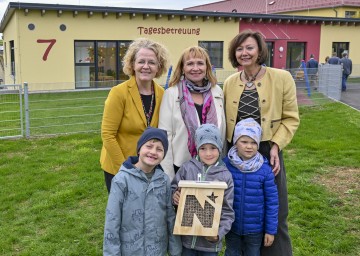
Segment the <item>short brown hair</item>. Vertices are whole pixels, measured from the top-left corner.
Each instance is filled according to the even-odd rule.
[[[236,68],[239,66],[241,66],[238,62],[235,55],[236,51],[236,50],[247,38],[251,37],[255,39],[258,45],[259,51],[259,57],[257,61],[258,64],[261,65],[265,63],[267,59],[268,55],[268,51],[266,43],[261,33],[256,31],[248,30],[244,30],[234,37],[231,41],[229,45],[228,52],[228,58],[233,67]]]

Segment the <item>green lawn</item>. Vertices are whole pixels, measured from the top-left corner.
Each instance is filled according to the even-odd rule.
[[[88,133],[46,138],[7,140],[0,140],[0,231],[0,255],[101,255],[104,218],[107,195],[102,172],[99,163],[101,141],[99,133]],[[294,248],[294,256],[347,256],[360,255],[360,209],[359,205],[360,157],[358,146],[360,123],[360,113],[339,103],[327,103],[313,107],[301,107],[301,124],[292,143],[286,148],[285,157],[288,180],[290,214],[289,219],[289,226]],[[351,180],[344,184],[337,180],[343,174]],[[340,182],[344,188],[345,193],[339,193]]]

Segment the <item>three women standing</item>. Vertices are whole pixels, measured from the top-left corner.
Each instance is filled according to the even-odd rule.
[[[212,71],[210,59],[206,50],[197,46],[186,48],[179,60],[171,80],[169,84],[169,88],[165,91],[160,109],[159,128],[166,130],[168,134],[169,146],[168,152],[161,164],[167,174],[173,179],[178,168],[185,162],[189,160],[197,153],[194,139],[195,131],[201,124],[210,123],[214,124],[220,129],[223,142],[225,138],[225,121],[222,89],[217,85],[217,81]]]
[[[101,166],[104,171],[106,185],[109,193],[111,185],[111,180],[118,171],[122,163],[129,157],[137,154],[136,149],[137,142],[143,132],[148,126],[157,127],[159,120],[159,111],[164,89],[152,79],[158,78],[167,71],[169,58],[167,49],[162,45],[149,39],[141,38],[131,43],[123,59],[123,72],[130,77],[130,79],[112,88],[105,102],[104,110],[101,129],[101,133],[103,144],[100,159]]]
[[[224,96],[226,107],[225,111],[226,115],[226,137],[228,142],[231,143],[236,123],[239,121],[250,117],[256,120],[261,126],[263,132],[259,152],[269,160],[275,174],[279,198],[279,219],[278,231],[272,246],[268,247],[263,247],[262,255],[287,256],[292,255],[292,247],[287,225],[288,207],[286,176],[282,153],[282,151],[291,141],[299,125],[299,118],[296,94],[296,88],[295,83],[291,75],[288,71],[266,67],[263,66],[267,58],[268,50],[265,42],[261,34],[250,30],[246,30],[234,37],[229,46],[229,60],[234,68],[242,66],[243,70],[227,78],[224,84]]]

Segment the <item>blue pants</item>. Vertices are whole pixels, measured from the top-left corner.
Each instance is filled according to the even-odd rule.
[[[342,91],[346,91],[346,82],[348,78],[349,75],[343,74],[342,79]]]
[[[216,252],[210,252],[200,251],[193,249],[189,249],[183,246],[182,249],[182,255],[185,256],[218,256],[218,253]]]
[[[231,231],[225,236],[226,245],[225,256],[237,256],[241,255],[246,256],[260,256],[260,250],[262,243],[264,234],[262,233],[257,233],[245,235],[238,235]]]

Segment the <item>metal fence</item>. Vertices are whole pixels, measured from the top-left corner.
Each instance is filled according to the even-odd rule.
[[[99,132],[101,127],[101,122],[104,104],[110,88],[59,90],[59,88],[75,88],[75,85],[70,83],[62,84],[57,83],[39,84],[26,84],[22,85],[2,85],[0,88],[0,138],[19,137],[23,136],[30,137],[55,135],[76,133]],[[341,66],[337,65],[321,65],[315,74],[309,70],[300,68],[288,70],[292,75],[296,83],[297,91],[297,96],[299,105],[318,105],[333,99],[339,100],[341,93]],[[229,71],[216,71],[220,86],[228,76],[236,72],[233,70]],[[167,79],[165,77],[160,80],[160,84],[165,85]]]
[[[4,138],[8,138],[23,137],[23,107],[22,88],[22,84],[16,84],[12,85],[0,85],[0,139]]]
[[[33,85],[24,83],[24,89],[25,117],[25,133],[26,137],[35,136],[53,135],[90,132],[100,132],[101,122],[104,105],[109,89],[73,90],[64,90],[32,91],[28,89]]]
[[[341,88],[342,70],[341,65],[320,65],[318,69],[307,69],[305,68],[289,69],[289,71],[292,75],[295,81],[297,89],[297,97],[299,105],[315,105],[322,104],[331,100],[340,100],[341,96]]]

